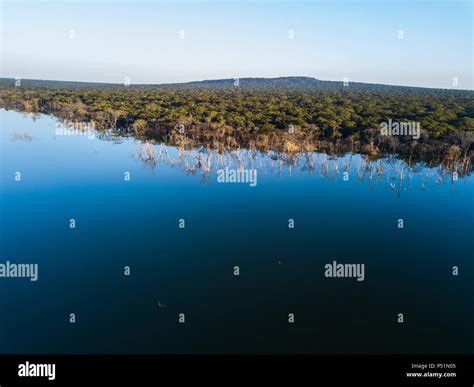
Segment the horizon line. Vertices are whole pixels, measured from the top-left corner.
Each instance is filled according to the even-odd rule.
[[[284,75],[286,76],[266,77],[253,76],[251,77],[242,77],[220,78],[206,79],[178,82],[154,83],[131,83],[125,86],[124,82],[110,82],[75,80],[53,79],[27,78],[16,77],[0,76],[0,80],[15,80],[17,79],[29,81],[54,82],[82,83],[86,84],[109,85],[114,86],[121,85],[125,87],[138,86],[161,86],[184,85],[192,83],[196,83],[214,81],[231,81],[249,79],[258,79],[269,80],[293,78],[305,78],[324,82],[343,83],[344,81],[327,80],[304,75]],[[418,86],[394,84],[353,81],[349,81],[348,84],[355,83],[353,84],[375,85],[393,87],[413,88],[422,89],[439,90],[462,91],[474,91],[474,89],[448,88],[427,86]]]

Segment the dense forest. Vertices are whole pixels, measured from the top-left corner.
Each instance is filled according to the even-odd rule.
[[[321,81],[303,76],[271,79],[251,78],[237,80],[219,80],[167,85],[121,85],[23,80],[18,87],[12,79],[0,79],[0,107],[25,112],[52,114],[60,119],[81,122],[93,122],[98,130],[112,129],[125,131],[141,139],[163,141],[184,146],[206,145],[216,149],[241,147],[290,152],[319,150],[329,152],[358,152],[377,157],[387,154],[397,154],[406,160],[449,164],[464,173],[471,169],[474,150],[474,92],[465,90],[448,90],[351,83],[346,87],[340,82]],[[419,140],[409,136],[382,136],[380,124],[389,120],[419,122],[421,133]]]

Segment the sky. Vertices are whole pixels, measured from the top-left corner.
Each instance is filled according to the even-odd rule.
[[[128,0],[76,1],[17,1],[1,0],[0,77],[99,82],[166,83],[211,79],[254,77],[307,76],[325,80],[342,80],[347,77],[350,81],[431,87],[473,89],[473,2],[460,0],[432,1],[417,0],[379,1],[340,0],[299,2],[286,0],[236,1],[133,1]]]

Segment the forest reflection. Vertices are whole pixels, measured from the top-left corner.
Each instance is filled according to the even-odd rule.
[[[459,158],[454,160],[434,158],[433,160],[413,160],[395,153],[374,156],[358,152],[339,144],[321,144],[317,150],[292,150],[288,145],[271,147],[263,146],[257,142],[242,143],[228,136],[222,142],[215,136],[208,138],[190,136],[174,131],[156,139],[143,138],[125,128],[119,129],[96,130],[93,126],[65,120],[58,120],[63,135],[77,135],[118,144],[134,139],[138,144],[131,157],[140,162],[147,168],[153,170],[163,165],[177,168],[187,175],[199,175],[202,182],[211,182],[213,177],[219,169],[229,168],[237,170],[257,170],[260,175],[291,176],[295,174],[304,173],[329,180],[345,182],[354,181],[367,184],[370,191],[378,184],[400,195],[402,191],[410,189],[416,186],[427,191],[432,187],[450,183],[453,191],[456,182],[471,173],[472,166],[468,160]],[[30,141],[35,138],[31,134],[18,132],[11,136],[11,141]],[[310,143],[302,141],[298,144],[298,149],[311,149]],[[266,139],[265,144],[271,143]]]
[[[265,152],[254,149],[242,149],[219,151],[202,146],[189,149],[148,142],[142,142],[137,146],[136,150],[131,156],[142,163],[146,168],[154,169],[164,165],[177,168],[187,175],[199,175],[204,183],[212,181],[218,170],[227,168],[235,170],[257,170],[259,174],[287,177],[301,173],[334,181],[348,182],[354,180],[360,183],[366,183],[370,191],[377,185],[383,186],[400,196],[401,192],[412,188],[416,185],[423,190],[428,190],[433,187],[451,183],[453,190],[455,181],[461,178],[455,171],[448,170],[441,165],[430,168],[424,163],[409,164],[393,155],[375,160],[366,155],[348,153],[344,155],[330,155],[325,153],[313,152],[288,153],[271,151]]]

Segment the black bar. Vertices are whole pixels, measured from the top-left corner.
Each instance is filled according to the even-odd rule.
[[[307,380],[310,385],[326,382],[320,385],[334,385],[341,382],[350,383],[362,383],[377,382],[380,386],[393,385],[423,385],[472,386],[474,381],[473,374],[473,355],[0,355],[0,387],[8,387],[22,385],[94,385],[98,382],[136,385],[170,385],[169,381],[174,381],[178,384],[189,379],[194,383],[213,380],[219,381],[224,385],[237,381],[250,385],[259,380],[267,383],[275,381],[300,385],[303,380]],[[54,379],[49,381],[48,376],[19,376],[20,366],[33,365],[36,372],[53,377],[51,372],[47,372],[45,367],[35,368],[39,365],[54,364]],[[407,373],[417,373],[420,375],[408,377]]]

